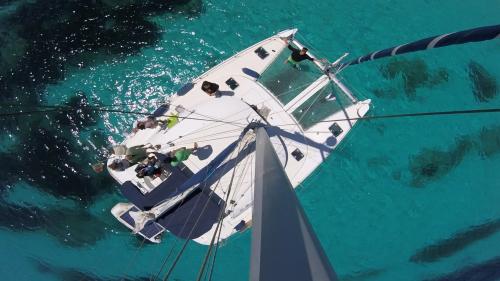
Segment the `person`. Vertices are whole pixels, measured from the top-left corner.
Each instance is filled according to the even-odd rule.
[[[108,166],[111,170],[119,171],[123,171],[129,167],[130,167],[130,163],[128,160],[124,159],[115,158]]]
[[[167,128],[169,129],[176,125],[178,122],[179,124],[179,117],[176,113],[169,116],[161,116],[157,118],[158,121],[160,126],[163,128]]]
[[[198,147],[197,143],[194,143],[193,149],[188,149],[184,147],[178,149],[171,152],[167,160],[167,161],[171,163],[169,164],[174,167],[179,165],[182,162],[188,159],[189,157]]]
[[[126,148],[125,157],[131,164],[134,164],[145,159],[148,154],[149,153],[153,152],[161,148],[161,145],[157,145],[153,146],[154,145],[147,143],[149,144],[135,146]]]
[[[157,175],[161,173],[161,169],[159,165],[157,165],[158,163],[156,155],[154,153],[150,153],[147,158],[147,162],[145,164],[143,163],[139,164],[136,168],[136,172],[138,173],[135,175],[139,178],[143,178],[145,176],[150,176]]]
[[[207,81],[203,81],[201,88],[204,92],[211,96],[213,96],[217,94],[219,87],[219,85],[218,84]]]
[[[135,133],[139,131],[139,130],[143,130],[147,128],[154,128],[158,125],[158,121],[153,117],[152,116],[148,116],[146,120],[138,120],[136,126],[133,128],[132,133]]]
[[[289,44],[289,38],[283,38],[283,40],[287,45],[288,49],[292,50],[291,54],[284,63],[288,63],[292,65],[296,69],[299,62],[306,60],[315,61],[321,61],[319,60],[311,57],[307,54],[308,50],[308,48],[304,47],[303,48],[299,50],[299,49],[294,47]]]

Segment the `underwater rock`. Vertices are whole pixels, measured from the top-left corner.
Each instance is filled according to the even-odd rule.
[[[80,130],[85,127],[93,126],[97,124],[98,116],[98,112],[93,109],[84,93],[80,91],[81,92],[77,92],[75,96],[71,97],[69,101],[65,103],[64,107],[68,107],[68,109],[61,109],[52,119],[56,124],[64,126],[69,126],[75,129]]]
[[[381,155],[381,156],[372,157],[367,160],[368,166],[374,168],[378,167],[383,166],[389,165],[391,161],[389,157],[385,155]]]
[[[74,69],[91,64],[100,64],[108,58],[119,57],[137,53],[144,47],[151,46],[159,40],[161,33],[156,25],[147,19],[148,17],[166,12],[176,14],[183,13],[197,16],[202,10],[201,0],[180,0],[168,1],[162,0],[140,1],[105,1],[85,0],[75,1],[53,0],[39,0],[20,3],[18,7],[2,21],[0,28],[0,39],[10,44],[0,44],[0,69],[7,72],[0,76],[1,99],[21,98],[15,102],[24,103],[28,100],[39,102],[43,87],[48,83],[54,83],[64,78],[71,66],[78,66]]]
[[[439,260],[450,256],[462,250],[473,243],[486,238],[500,231],[500,220],[496,220],[479,225],[473,226],[465,230],[455,233],[452,237],[439,241],[416,252],[409,260],[416,263],[424,263],[435,262]]]
[[[14,231],[45,231],[56,239],[62,244],[72,247],[83,247],[94,244],[105,237],[107,228],[118,226],[117,224],[112,225],[91,214],[82,207],[68,208],[44,209],[32,206],[20,206],[10,205],[6,202],[0,200],[0,227],[4,227]],[[109,222],[114,224],[114,221]]]
[[[485,157],[490,157],[496,154],[500,153],[500,126],[496,126],[492,127],[487,127],[483,128],[479,134],[478,138],[477,147],[479,154]]]
[[[379,276],[385,272],[385,270],[381,269],[371,269],[367,270],[361,271],[355,273],[340,277],[339,280],[344,281],[354,281],[373,280],[371,279]]]
[[[15,30],[10,29],[6,29],[0,18],[0,81],[5,78],[2,77],[8,74],[9,69],[15,68],[17,64],[20,60],[25,51],[27,44],[26,40],[18,36]]]
[[[463,137],[456,142],[456,144],[447,151],[445,151],[434,149],[423,149],[418,155],[413,157],[410,161],[410,171],[412,178],[411,185],[415,187],[421,187],[434,180],[440,179],[448,173],[462,161],[467,152],[469,152],[473,147],[474,143],[469,138]]]
[[[394,171],[391,174],[391,175],[393,179],[398,181],[401,180],[402,175],[402,171],[398,170]]]
[[[469,77],[472,83],[472,89],[475,99],[481,102],[487,102],[495,97],[498,91],[497,87],[497,83],[495,77],[490,74],[485,68],[475,61],[471,61],[468,65],[468,71]]]
[[[419,59],[406,60],[404,59],[395,59],[379,69],[383,77],[391,80],[401,76],[403,80],[405,93],[409,98],[415,98],[416,89],[420,87],[432,87],[448,81],[448,73],[446,69],[440,68],[435,71],[430,71],[427,65],[423,60]],[[378,94],[382,94],[380,91]]]
[[[449,78],[449,74],[447,70],[444,68],[439,68],[434,72],[432,73],[427,82],[426,85],[430,87],[436,86],[443,83],[447,82]]]
[[[394,99],[398,97],[398,93],[395,88],[380,88],[378,89],[373,89],[372,91],[375,96],[381,98]]]
[[[57,197],[71,197],[86,203],[92,202],[99,195],[113,191],[116,184],[107,174],[96,174],[91,168],[89,163],[95,163],[99,158],[99,152],[85,151],[82,146],[78,145],[69,131],[53,128],[49,129],[41,127],[22,132],[19,144],[8,152],[0,153],[0,160],[10,164],[4,167],[0,179],[1,184],[12,184],[18,181],[26,181],[36,187]]]
[[[149,21],[147,17],[165,12],[172,13],[201,13],[201,1],[180,0],[176,1],[153,0],[149,1],[136,1],[132,4],[123,2],[110,6],[94,0],[69,1],[59,0],[20,1],[17,8],[3,18],[0,33],[7,29],[10,33],[0,35],[14,42],[22,42],[22,47],[18,44],[21,57],[7,67],[8,75],[0,75],[0,101],[35,106],[44,100],[43,90],[48,83],[54,83],[64,78],[72,65],[81,64],[85,65],[101,63],[107,58],[138,53],[144,46],[149,46],[157,42],[161,35],[156,25]],[[69,105],[77,106],[78,110],[58,110],[52,113],[0,118],[1,133],[19,141],[16,146],[0,153],[0,160],[7,164],[0,175],[0,181],[4,186],[22,180],[27,181],[35,186],[60,197],[69,197],[86,202],[92,201],[99,195],[112,190],[116,183],[104,174],[96,175],[91,169],[89,164],[94,163],[105,149],[88,143],[78,133],[97,123],[97,116],[89,110],[85,96],[79,95],[69,101]],[[93,143],[105,143],[103,134],[91,134]],[[1,44],[0,49],[2,54],[8,54],[11,47]]]
[[[57,278],[57,280],[66,281],[82,281],[86,280],[99,281],[147,281],[151,280],[150,277],[136,277],[132,278],[124,276],[127,272],[122,272],[118,274],[121,276],[113,277],[100,277],[92,273],[86,272],[81,270],[70,268],[65,268],[57,267],[46,262],[36,259],[32,259],[37,269],[40,273],[49,274]]]
[[[485,262],[469,266],[448,274],[434,278],[430,279],[426,279],[425,281],[496,281],[500,280],[500,256],[486,261]]]
[[[491,157],[500,153],[500,126],[483,127],[479,133],[461,137],[449,150],[445,151],[434,149],[424,149],[417,155],[411,158],[409,165],[412,178],[411,185],[415,187],[421,187],[433,180],[437,180],[445,175],[460,163],[463,159],[466,153],[473,151],[477,151],[482,157]]]

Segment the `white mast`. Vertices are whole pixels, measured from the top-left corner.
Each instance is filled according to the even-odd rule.
[[[250,281],[300,280],[305,281],[329,280],[334,281],[338,280],[335,273],[326,256],[310,224],[274,149],[264,128],[256,128],[256,150],[252,240],[250,266]]]

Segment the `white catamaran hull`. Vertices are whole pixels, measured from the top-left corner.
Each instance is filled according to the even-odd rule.
[[[149,222],[138,234],[155,243],[160,242],[160,235],[167,230],[182,238],[191,239],[201,244],[211,244],[220,220],[220,229],[216,243],[250,226],[252,220],[254,148],[255,140],[253,130],[241,133],[248,124],[259,123],[267,127],[272,143],[293,186],[296,187],[314,171],[340,143],[356,122],[356,118],[364,116],[369,109],[370,100],[356,101],[323,119],[344,121],[318,122],[305,130],[292,113],[332,81],[348,96],[353,95],[332,73],[326,73],[284,105],[277,97],[277,93],[273,93],[260,82],[259,78],[288,46],[281,38],[295,35],[297,29],[282,31],[238,53],[208,71],[184,87],[169,99],[169,110],[162,114],[166,116],[178,116],[178,123],[170,128],[160,126],[142,130],[126,138],[122,144],[127,147],[146,145],[160,147],[155,153],[162,155],[183,147],[191,147],[195,141],[200,149],[183,162],[181,169],[169,167],[158,177],[137,178],[134,165],[122,171],[108,169],[109,173],[122,185],[121,191],[132,203],[118,203],[111,212],[118,220],[132,230],[137,227],[131,212],[156,212],[157,217]],[[204,80],[220,85],[218,96],[209,96],[200,89]],[[234,142],[234,150],[222,157]],[[107,164],[123,156],[113,155]],[[189,179],[196,183],[191,187],[185,187]],[[325,66],[317,62],[318,67],[324,70]],[[235,81],[238,87],[231,86],[231,81]],[[202,181],[193,181],[197,176]],[[297,47],[301,42],[293,41]]]

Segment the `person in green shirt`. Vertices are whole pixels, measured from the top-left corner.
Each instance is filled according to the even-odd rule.
[[[177,166],[182,162],[188,159],[191,154],[198,148],[197,143],[194,143],[194,145],[192,149],[188,149],[185,147],[180,148],[170,152],[170,163],[173,167]]]

